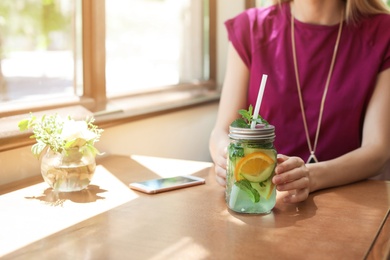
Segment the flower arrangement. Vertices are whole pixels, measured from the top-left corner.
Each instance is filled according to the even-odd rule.
[[[31,113],[29,118],[20,121],[18,125],[20,131],[32,129],[33,135],[29,138],[35,138],[37,142],[31,148],[33,154],[39,158],[40,154],[48,147],[54,152],[62,153],[72,149],[78,148],[81,153],[90,152],[95,156],[100,153],[94,145],[94,143],[98,141],[103,131],[93,124],[95,119],[92,117],[88,119],[79,121],[74,120],[70,116],[63,118],[57,114],[49,116],[45,115],[39,120]]]

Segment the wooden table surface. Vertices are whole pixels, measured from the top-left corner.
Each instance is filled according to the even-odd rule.
[[[238,214],[227,210],[224,200],[224,189],[215,182],[211,164],[207,163],[138,156],[112,155],[99,159],[97,171],[88,190],[75,193],[56,194],[38,177],[17,184],[0,187],[0,259],[192,259],[385,259],[389,256],[390,222],[389,218],[390,198],[390,182],[380,181],[366,181],[312,193],[305,202],[291,205],[278,200],[272,213],[265,215],[250,215]],[[128,189],[129,182],[185,174],[193,174],[206,179],[207,184],[153,195],[148,195]]]

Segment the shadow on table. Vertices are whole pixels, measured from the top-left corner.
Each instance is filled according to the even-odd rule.
[[[317,207],[314,201],[313,196],[309,196],[309,198],[303,202],[292,204],[284,203],[281,199],[277,199],[276,204],[271,213],[267,214],[242,214],[234,212],[229,209],[229,213],[234,217],[247,224],[247,225],[258,226],[260,225],[263,228],[278,228],[291,226],[296,225],[297,222],[304,221],[316,215]]]
[[[102,189],[96,185],[89,185],[86,189],[80,191],[74,192],[57,192],[50,188],[45,189],[42,195],[30,197],[26,197],[26,199],[34,199],[42,201],[53,206],[62,206],[65,201],[71,201],[75,203],[88,203],[95,202],[98,200],[105,199],[105,197],[99,196],[98,193],[103,193],[108,191]]]

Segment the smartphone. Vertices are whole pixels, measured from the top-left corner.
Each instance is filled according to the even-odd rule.
[[[187,175],[185,176],[180,176],[164,178],[155,179],[139,182],[134,182],[129,184],[129,188],[136,190],[146,193],[151,194],[163,192],[183,188],[203,184],[205,183],[205,179],[199,177]]]

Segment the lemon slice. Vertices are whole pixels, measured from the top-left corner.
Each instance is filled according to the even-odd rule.
[[[260,195],[262,197],[267,199],[267,200],[271,197],[273,190],[274,186],[275,186],[272,182],[272,178],[269,178],[260,185],[260,183],[251,183],[252,188],[256,189]]]
[[[269,178],[273,171],[274,170],[275,160],[266,154],[262,152],[255,152],[248,155],[240,159],[236,166],[235,171],[235,177],[237,181],[242,179],[246,179],[251,182],[262,182]]]

